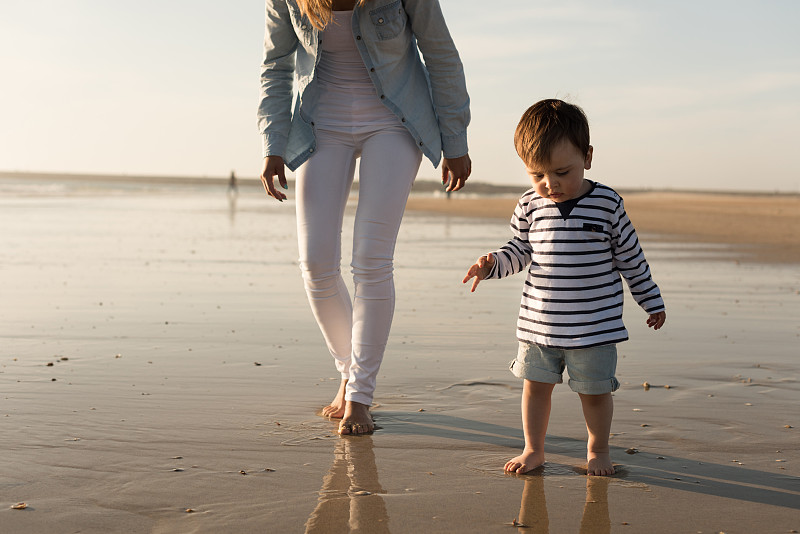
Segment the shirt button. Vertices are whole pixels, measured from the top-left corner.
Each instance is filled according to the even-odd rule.
[[[379,24],[383,24],[384,23],[384,19],[383,18],[379,18],[378,21]]]
[[[314,152],[314,148],[310,148],[309,151],[309,153],[313,153]]]
[[[375,68],[373,67],[374,68],[370,68],[370,72],[375,72]]]
[[[361,36],[359,35],[357,36],[356,37],[357,40],[361,40]]]
[[[423,146],[423,142],[421,141],[419,141],[419,146]]]
[[[380,97],[381,99],[385,99],[385,95],[383,94],[381,94]]]
[[[301,30],[305,31],[306,29],[307,31],[307,24],[306,26],[305,24],[301,26]]]
[[[405,123],[406,121],[407,120],[403,117],[402,119],[401,117],[401,122]]]

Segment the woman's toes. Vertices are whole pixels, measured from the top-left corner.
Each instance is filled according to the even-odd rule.
[[[368,434],[374,431],[374,426],[370,425],[362,424],[351,421],[342,421],[339,426],[338,434],[343,435],[359,435]]]

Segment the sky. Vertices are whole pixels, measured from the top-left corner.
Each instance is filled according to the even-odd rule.
[[[637,0],[549,1],[523,0],[439,0],[464,65],[473,113],[468,135],[475,181],[527,185],[526,173],[513,148],[513,131],[522,112],[539,99],[558,97],[582,106],[590,119],[594,159],[588,177],[618,188],[800,192],[800,166],[796,157],[800,119],[800,3],[796,0],[677,0],[661,2]],[[264,2],[257,0],[180,0],[124,2],[104,0],[0,0],[0,170],[192,176],[258,176],[262,162],[256,119],[264,25]],[[424,162],[418,178],[435,178],[439,172]]]

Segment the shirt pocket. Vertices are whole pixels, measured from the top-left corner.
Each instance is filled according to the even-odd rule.
[[[606,251],[610,249],[610,231],[604,224],[595,222],[583,222],[581,228],[578,232],[579,238],[583,240],[586,247],[598,251]]]
[[[396,37],[405,29],[407,22],[407,16],[402,4],[402,0],[397,0],[389,4],[370,11],[369,14],[377,36],[381,40],[388,40]]]
[[[299,40],[305,45],[307,46],[311,44],[313,35],[313,27],[308,18],[304,15],[303,15],[299,9],[290,3],[287,3],[289,10],[292,23]]]

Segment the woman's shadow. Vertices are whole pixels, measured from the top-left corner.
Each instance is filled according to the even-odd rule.
[[[336,440],[333,464],[324,478],[317,505],[306,522],[306,533],[322,533],[329,534],[359,532],[366,532],[378,534],[389,533],[387,508],[381,494],[385,493],[379,482],[371,436],[346,437]]]

